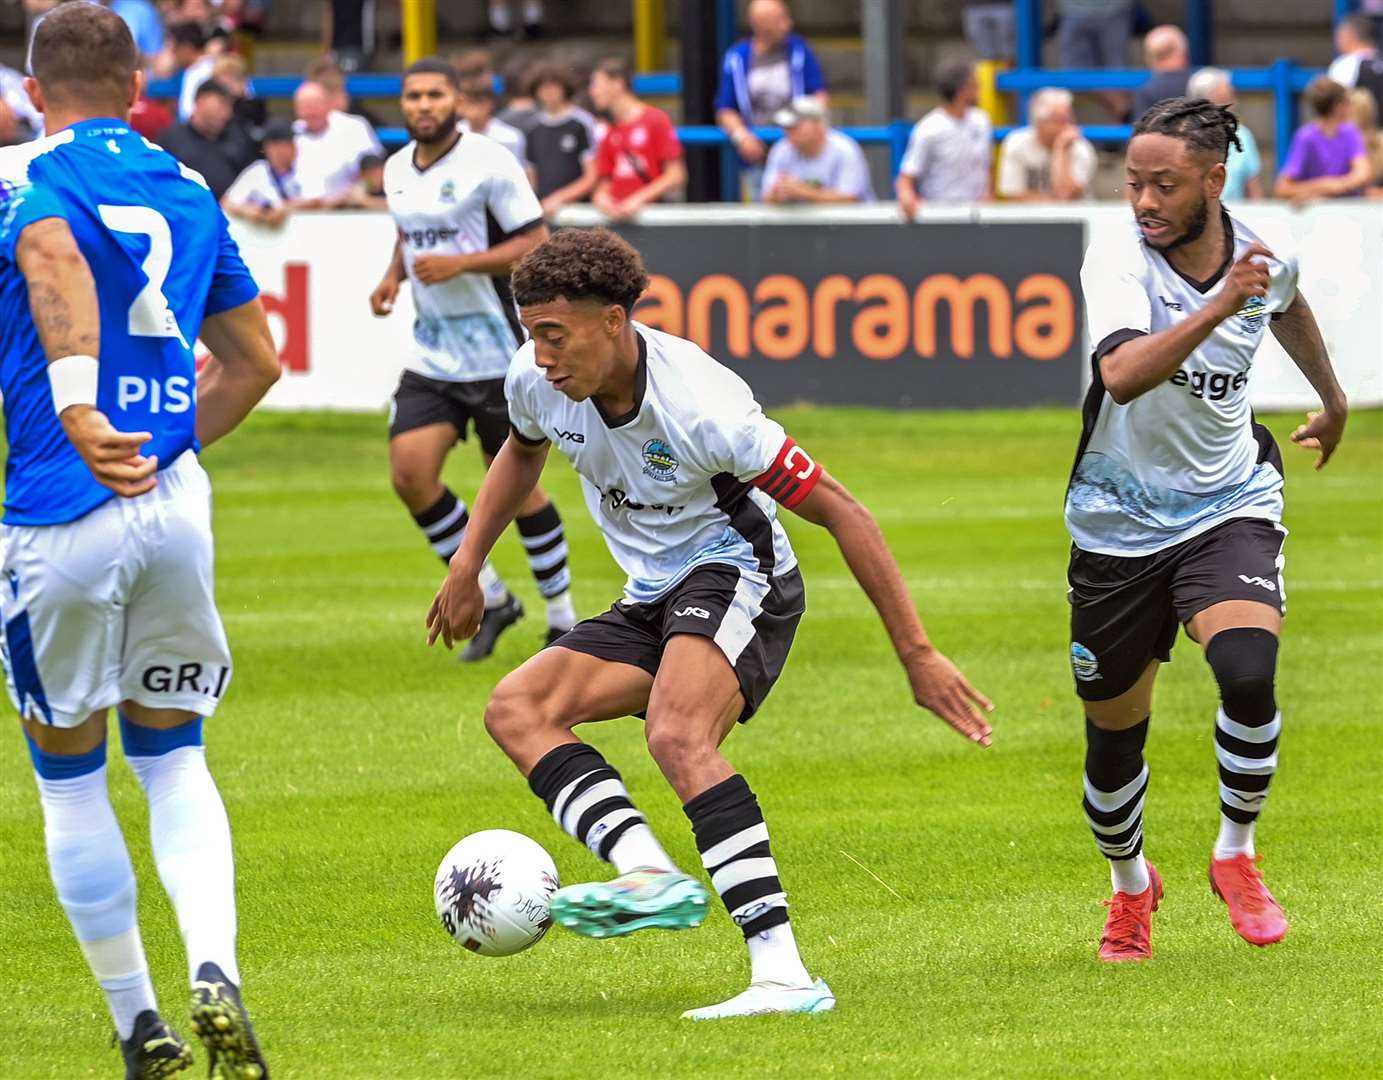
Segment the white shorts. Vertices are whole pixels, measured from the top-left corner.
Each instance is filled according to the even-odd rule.
[[[229,684],[232,667],[224,630],[214,602],[210,483],[194,452],[188,451],[159,473],[156,489],[134,499],[115,497],[79,519],[57,526],[0,526],[0,561],[6,581],[0,588],[0,645],[10,694],[21,716],[62,728],[78,726],[92,714],[130,700],[147,707],[185,710],[210,716]]]

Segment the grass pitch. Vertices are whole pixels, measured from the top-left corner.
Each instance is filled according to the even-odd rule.
[[[1287,571],[1290,605],[1278,687],[1286,723],[1282,761],[1259,835],[1268,879],[1293,923],[1285,943],[1260,951],[1239,941],[1204,878],[1218,813],[1213,748],[1214,684],[1194,645],[1181,639],[1154,707],[1147,838],[1167,885],[1149,964],[1109,968],[1094,959],[1109,878],[1078,810],[1083,729],[1068,675],[1061,497],[1079,426],[1075,411],[937,415],[803,409],[780,413],[793,434],[876,511],[936,640],[997,703],[995,748],[981,752],[914,707],[880,625],[825,534],[793,519],[810,605],[787,673],[758,718],[727,744],[765,806],[807,964],[837,991],[835,1014],[690,1026],[677,1014],[741,990],[748,968],[739,934],[719,907],[700,930],[595,943],[560,931],[510,960],[466,955],[436,925],[429,891],[438,859],[460,835],[490,826],[524,830],[550,849],[568,883],[606,873],[587,851],[560,834],[480,725],[488,689],[537,644],[542,611],[516,539],[506,536],[496,563],[531,609],[489,665],[463,668],[424,646],[423,618],[442,571],[388,488],[381,417],[261,416],[205,457],[216,487],[220,601],[238,665],[228,701],[208,729],[211,759],[236,832],[245,988],[277,1080],[566,1077],[1351,1076],[1383,1076],[1383,981],[1379,963],[1380,715],[1383,687],[1383,414],[1355,414],[1338,459],[1321,475],[1284,439],[1297,417],[1271,418],[1289,465]],[[23,744],[13,728],[0,764],[0,1078],[117,1077],[107,1014],[46,879],[39,808]],[[186,1001],[181,943],[149,858],[143,797],[113,748],[112,788],[141,879],[141,923],[165,1012],[178,1023]],[[698,865],[687,821],[643,749],[638,721],[627,719],[584,731],[618,767],[668,849],[689,869]],[[579,612],[592,615],[616,598],[622,580],[580,504],[575,477],[555,453],[546,479],[569,523]],[[454,488],[469,497],[479,478],[474,447],[463,446],[448,471]]]

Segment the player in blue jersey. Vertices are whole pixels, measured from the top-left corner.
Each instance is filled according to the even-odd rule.
[[[192,1021],[211,1056],[212,1075],[223,1080],[263,1080],[268,1073],[240,999],[231,839],[225,810],[206,764],[201,728],[230,683],[231,659],[214,601],[209,483],[197,450],[234,429],[278,377],[277,358],[258,293],[203,179],[130,129],[125,119],[141,88],[137,51],[123,20],[101,5],[71,2],[40,20],[32,38],[28,92],[45,117],[47,138],[0,152],[0,380],[8,439],[0,610],[6,679],[22,720],[37,778],[52,879],[89,965],[106,996],[123,1047],[127,1078],[165,1077],[191,1065],[190,1048],[159,1016],[139,935],[131,861],[108,795],[105,765],[108,711],[116,707],[126,758],[148,796],[152,852],[185,942],[193,993]],[[198,379],[191,345],[200,337],[215,355]]]

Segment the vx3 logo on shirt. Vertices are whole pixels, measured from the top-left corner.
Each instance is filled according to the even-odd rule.
[[[673,612],[675,617],[684,617],[691,616],[708,621],[711,617],[710,612],[703,608],[692,606],[688,606],[681,610]]]
[[[1239,573],[1238,578],[1246,584],[1257,585],[1270,592],[1277,592],[1276,583],[1258,576],[1250,576]]]
[[[1168,309],[1178,312],[1183,312],[1183,305],[1179,302],[1171,300],[1163,296],[1159,296],[1159,298]]]
[[[559,430],[556,431],[559,441],[564,440],[569,440],[578,444],[585,444],[585,437],[583,433]]]

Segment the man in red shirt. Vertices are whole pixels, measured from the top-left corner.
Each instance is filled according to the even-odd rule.
[[[597,185],[592,199],[596,207],[616,221],[631,220],[643,206],[661,200],[667,193],[685,186],[687,175],[680,142],[669,117],[662,110],[644,103],[631,91],[629,67],[620,59],[608,59],[598,64],[591,78],[590,95],[597,110],[608,115],[611,122],[597,150]]]

